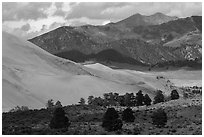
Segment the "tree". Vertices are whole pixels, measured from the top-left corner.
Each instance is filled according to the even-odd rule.
[[[122,114],[122,120],[124,120],[126,122],[134,122],[135,118],[133,114],[134,114],[134,113],[131,108],[129,108],[129,107],[125,109]]]
[[[55,103],[55,107],[62,107],[61,103],[62,102],[58,101]]]
[[[84,98],[80,98],[80,101],[78,103],[81,105],[85,105],[85,99]]]
[[[104,105],[106,106],[110,105],[109,102],[110,98],[108,93],[105,93],[103,94],[104,98]]]
[[[124,95],[120,95],[119,97],[118,95],[118,102],[120,106],[125,106],[125,99]]]
[[[54,107],[54,103],[52,99],[48,100],[46,106],[49,110],[49,108],[53,108]]]
[[[92,105],[94,98],[94,96],[89,96],[88,99],[88,104],[91,105]]]
[[[139,90],[137,94],[136,92],[136,106],[143,106],[144,98],[144,97],[141,90]]]
[[[119,118],[119,116],[117,112],[114,108],[108,108],[108,109],[104,115],[103,117],[103,121],[102,126],[105,130],[109,131],[113,131],[121,129],[123,124],[122,123],[122,122]]]
[[[116,105],[120,104],[118,103],[119,99],[119,94],[118,93],[114,93],[113,96],[114,100],[114,104]]]
[[[144,99],[144,104],[147,106],[151,105],[152,100],[151,99],[148,95],[149,94],[145,94]]]
[[[63,108],[59,107],[60,108],[56,108],[54,112],[53,118],[51,120],[49,125],[51,129],[57,129],[64,128],[68,128],[70,125],[69,119],[65,116],[65,110],[64,112]]]
[[[97,97],[93,99],[92,105],[99,106],[103,106],[105,104],[103,103],[104,101],[101,97]]]
[[[136,102],[136,96],[134,96],[134,93],[130,93],[130,106],[135,106]]]
[[[113,107],[113,105],[117,105],[118,94],[116,93],[113,94],[112,92],[108,93],[105,93],[104,96],[104,102],[106,106],[112,105]]]
[[[124,96],[124,102],[125,106],[129,106],[128,107],[136,105],[135,104],[135,97],[133,93],[126,93]]]
[[[26,106],[20,106],[22,107],[17,106],[16,107],[10,110],[9,112],[13,112],[22,111],[28,111],[30,109]]]
[[[171,100],[174,100],[179,99],[179,95],[177,91],[178,90],[172,90],[171,93]]]
[[[156,104],[159,103],[164,102],[164,96],[161,90],[158,90],[155,97],[154,98],[154,102],[152,103]]]
[[[167,122],[167,115],[164,110],[160,108],[161,109],[159,109],[153,113],[152,118],[152,120],[153,124],[157,126],[158,127],[164,127]]]
[[[21,106],[21,111],[28,111],[30,109],[26,106]]]

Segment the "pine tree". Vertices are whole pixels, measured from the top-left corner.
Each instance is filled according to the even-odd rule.
[[[138,93],[136,93],[136,106],[143,106],[144,98],[144,97],[141,90],[140,89]]]
[[[48,100],[48,101],[46,105],[47,108],[49,109],[54,107],[54,103],[52,99]]]
[[[135,104],[135,97],[133,93],[126,93],[124,96],[124,102],[125,106],[129,106],[128,107],[136,105]]]
[[[95,97],[93,100],[92,105],[99,106],[103,106],[105,104],[103,102],[105,101],[100,97]]]
[[[78,103],[81,105],[85,105],[85,99],[84,98],[80,98],[80,101]]]
[[[178,90],[172,90],[171,95],[171,100],[174,100],[179,99],[179,95],[177,91]]]
[[[56,108],[54,112],[54,115],[50,122],[50,125],[49,125],[51,129],[56,129],[65,128],[69,127],[70,123],[69,120],[65,115],[65,110],[64,112],[63,108],[59,107],[60,108]]]
[[[88,99],[88,104],[91,105],[92,105],[94,98],[94,96],[89,96]]]
[[[122,123],[122,122],[119,118],[119,116],[117,112],[114,108],[108,108],[108,109],[104,115],[103,120],[102,127],[106,129],[105,130],[109,131],[113,131],[121,129],[123,124]]]
[[[129,108],[129,107],[125,109],[122,114],[122,120],[124,120],[126,122],[134,122],[135,118],[133,114],[134,114],[134,113],[131,108]]]
[[[55,103],[55,107],[62,107],[61,103],[62,102],[58,101]]]
[[[164,102],[164,96],[161,90],[158,90],[155,97],[154,98],[154,102],[152,103],[156,104],[159,103]]]
[[[144,99],[144,104],[147,106],[151,105],[152,100],[151,99],[148,95],[149,94],[145,94]]]

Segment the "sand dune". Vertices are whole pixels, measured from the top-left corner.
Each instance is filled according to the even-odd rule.
[[[152,97],[155,95],[155,90],[160,89],[164,91],[168,94],[170,90],[166,85],[167,84],[166,79],[157,80],[156,77],[159,74],[127,70],[114,70],[98,63],[84,66],[68,60],[62,59],[53,55],[52,55],[31,43],[20,39],[7,33],[3,32],[2,37],[3,44],[2,45],[2,97],[3,111],[7,111],[12,108],[18,105],[20,106],[24,105],[30,108],[40,108],[45,107],[45,104],[48,99],[52,99],[55,101],[60,100],[63,105],[72,104],[76,104],[82,96],[85,100],[89,95],[100,96],[107,92],[117,92],[123,94],[127,92],[132,92],[134,93],[141,89]]]
[[[77,103],[81,97],[87,98],[89,95],[93,95],[97,96],[101,95],[106,92],[117,92],[121,93],[138,91],[139,89],[143,89],[143,87],[132,85],[130,84],[134,83],[133,78],[127,80],[121,76],[111,77],[105,72],[99,72],[97,69],[87,68],[74,62],[56,57],[50,54],[29,42],[24,41],[7,33],[3,32],[3,42],[2,47],[3,51],[2,56],[2,70],[3,74],[2,79],[3,110],[8,110],[18,105],[22,106],[23,105],[27,106],[30,108],[39,108],[44,107],[47,100],[49,99],[60,100],[63,105]]]

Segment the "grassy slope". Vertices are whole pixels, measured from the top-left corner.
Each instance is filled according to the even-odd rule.
[[[3,113],[3,134],[83,134],[81,135],[90,134],[136,134],[136,127],[140,130],[140,134],[146,134],[144,135],[153,134],[202,134],[202,114],[201,97],[197,97],[195,98],[186,100],[182,99],[177,100],[168,102],[162,104],[158,104],[150,106],[147,110],[142,107],[138,110],[134,110],[134,114],[136,118],[134,123],[127,123],[123,122],[123,129],[119,131],[113,132],[108,132],[104,130],[101,126],[102,117],[106,110],[106,109],[101,107],[95,106],[82,106],[78,105],[68,106],[64,107],[65,110],[71,122],[71,125],[66,132],[66,130],[53,130],[49,129],[48,125],[50,120],[52,116],[53,111],[45,109],[29,111],[25,112]],[[168,122],[164,128],[158,128],[153,125],[152,124],[151,116],[154,110],[163,105],[168,117]],[[118,113],[121,114],[121,111]]]

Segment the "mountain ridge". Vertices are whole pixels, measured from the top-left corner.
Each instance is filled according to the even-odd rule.
[[[129,57],[144,64],[149,64],[153,65],[159,63],[171,61],[182,61],[189,60],[202,59],[202,55],[201,51],[202,47],[200,38],[202,34],[202,16],[195,16],[184,18],[171,17],[170,21],[163,23],[155,25],[149,24],[137,25],[145,21],[140,18],[147,17],[157,17],[163,16],[160,18],[170,17],[160,13],[156,13],[149,16],[144,16],[140,14],[136,14],[116,23],[112,23],[101,26],[97,26],[87,25],[75,27],[67,26],[63,26],[44,34],[28,40],[33,43],[47,51],[58,56],[60,53],[64,53],[69,51],[76,50],[86,55],[97,54],[105,50],[112,49],[119,53],[125,57]],[[194,43],[193,38],[189,45],[183,42],[179,42],[179,46],[175,47],[163,46],[164,45],[171,45],[165,43],[172,43],[172,41],[177,41],[181,38],[183,39],[189,37],[183,37],[186,35],[193,35],[193,37],[198,37],[199,42]],[[135,25],[124,25],[127,21],[127,20],[131,20],[132,17],[136,17],[136,20],[140,20]],[[132,24],[132,21],[128,21],[131,24]],[[155,19],[152,19],[154,23]],[[121,22],[123,25],[121,26]]]
[[[174,16],[168,16],[160,12],[158,12],[152,15],[142,15],[138,13],[131,16],[125,19],[115,23],[116,26],[116,24],[119,25],[125,25],[127,27],[144,26],[153,25],[157,25],[168,22],[174,20],[178,19],[178,17]]]

